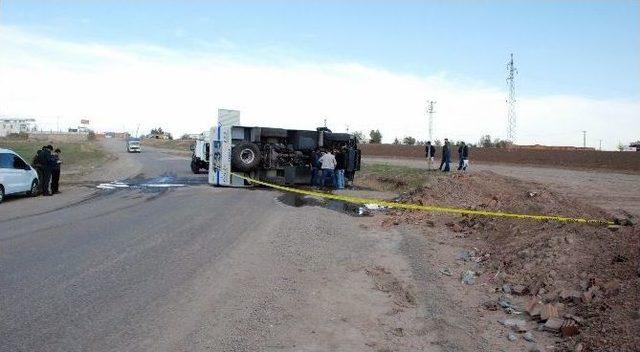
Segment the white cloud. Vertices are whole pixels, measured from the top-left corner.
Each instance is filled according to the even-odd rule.
[[[445,73],[422,77],[396,73],[355,63],[309,63],[292,61],[264,62],[252,57],[231,56],[214,49],[187,52],[146,45],[127,45],[121,46],[63,41],[34,35],[13,27],[0,27],[0,113],[6,115],[36,117],[45,128],[55,128],[57,116],[62,126],[75,125],[80,118],[89,118],[97,130],[135,130],[139,124],[142,132],[159,125],[177,135],[205,130],[215,123],[218,108],[240,109],[243,124],[295,128],[316,128],[326,117],[330,128],[341,131],[348,125],[351,130],[380,129],[386,142],[409,135],[422,139],[427,139],[426,99],[437,100],[435,130],[436,138],[464,139],[475,143],[483,133],[503,138],[506,127],[505,87],[449,78]],[[581,96],[520,97],[518,104],[518,143],[581,145],[581,130],[588,130],[589,145],[596,146],[601,138],[605,147],[612,149],[618,143],[637,139],[640,128],[640,101],[586,99]]]

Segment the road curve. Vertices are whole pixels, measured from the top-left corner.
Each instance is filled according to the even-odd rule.
[[[356,280],[346,267],[369,262],[377,245],[350,216],[318,207],[293,208],[280,203],[275,198],[279,193],[266,190],[215,188],[205,184],[206,176],[190,174],[187,158],[147,148],[140,154],[126,154],[120,141],[105,141],[105,146],[120,157],[116,163],[94,174],[94,179],[62,190],[62,194],[52,197],[10,199],[0,207],[0,351],[196,351],[205,350],[238,351],[298,349],[323,350],[341,348],[348,350],[363,348],[364,335],[336,317],[357,309],[365,313],[373,303],[367,276],[360,269]],[[363,306],[333,296],[349,294],[359,279],[363,293],[359,298]],[[120,180],[133,188],[96,189],[98,183]],[[184,187],[153,188],[141,186],[150,183],[183,183]]]

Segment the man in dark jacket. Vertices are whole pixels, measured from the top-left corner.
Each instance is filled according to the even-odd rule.
[[[320,150],[317,147],[311,154],[310,167],[311,165],[311,185],[314,186],[320,186],[322,176],[321,173],[319,159],[321,156]]]
[[[59,193],[59,187],[60,169],[62,161],[61,156],[61,151],[58,147],[52,155],[53,161],[52,173],[51,186],[51,190],[53,194]]]
[[[431,170],[434,159],[435,153],[435,146],[432,145],[430,141],[427,141],[425,148],[425,155],[427,159],[428,163],[428,170]]]
[[[37,164],[41,167],[42,171],[42,177],[40,180],[41,189],[44,196],[51,196],[50,187],[52,171],[54,163],[53,158],[51,152],[53,148],[50,144],[42,148],[37,154]]]
[[[463,166],[463,151],[465,144],[464,142],[460,142],[460,143],[458,146],[458,150],[459,162],[457,170],[461,170]]]
[[[344,146],[341,150],[336,148],[334,152],[336,160],[335,176],[334,177],[335,181],[334,186],[338,189],[345,189],[345,168],[346,163]]]
[[[32,163],[33,168],[35,169],[38,175],[38,179],[40,183],[39,185],[43,184],[42,183],[43,177],[43,166],[42,166],[40,161],[42,157],[41,155],[42,153],[45,148],[44,146],[39,150],[37,151],[33,158]]]
[[[442,158],[439,170],[441,170],[444,172],[449,172],[450,170],[451,155],[450,154],[450,147],[447,137],[446,139],[445,137],[444,142],[442,149]],[[444,170],[443,168],[444,165]]]
[[[462,154],[462,170],[465,172],[469,164],[469,149],[467,145],[463,143]]]

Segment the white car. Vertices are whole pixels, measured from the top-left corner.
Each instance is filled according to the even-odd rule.
[[[33,196],[37,194],[39,181],[37,172],[26,162],[18,155],[14,152],[10,150],[0,148],[0,204],[4,199],[5,195],[22,193]]]

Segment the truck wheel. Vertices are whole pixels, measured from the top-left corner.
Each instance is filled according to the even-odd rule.
[[[199,174],[200,170],[198,164],[195,160],[192,160],[190,165],[191,169],[194,174]]]
[[[261,155],[259,147],[255,143],[247,142],[240,142],[232,149],[232,165],[236,170],[244,172],[248,172],[253,170],[259,166],[261,159]]]
[[[4,199],[5,193],[4,194],[4,189],[2,185],[0,185],[0,202],[1,204]]]

